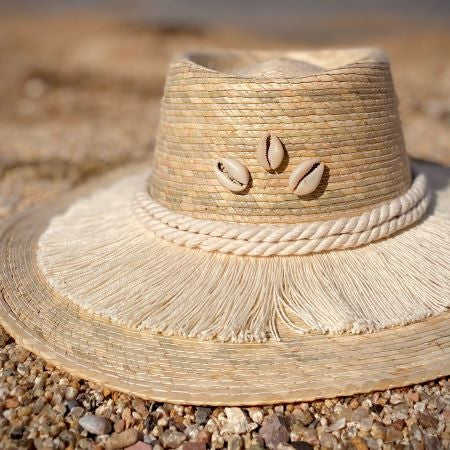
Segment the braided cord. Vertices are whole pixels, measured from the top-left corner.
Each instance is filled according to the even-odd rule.
[[[238,255],[258,256],[291,255],[301,255],[329,250],[356,247],[390,235],[418,220],[425,212],[430,200],[425,176],[421,173],[414,180],[409,190],[404,194],[359,216],[323,221],[309,222],[286,226],[239,224],[217,221],[196,219],[167,209],[151,198],[147,188],[148,179],[136,195],[131,208],[139,221],[159,237],[187,247]]]

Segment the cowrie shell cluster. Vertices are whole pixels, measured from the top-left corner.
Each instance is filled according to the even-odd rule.
[[[232,192],[241,192],[247,188],[250,179],[250,175],[248,169],[243,164],[236,160],[228,158],[223,158],[215,161],[215,173],[217,178],[221,185]]]
[[[289,189],[295,194],[299,196],[307,195],[315,191],[319,184],[322,178],[324,170],[324,163],[318,158],[310,158],[299,164],[292,172],[289,179],[288,184]]]
[[[266,132],[261,139],[257,148],[256,154],[258,162],[264,169],[268,171],[277,169],[281,164],[283,160],[284,156],[284,149],[282,144],[279,138],[275,134],[270,132]]]

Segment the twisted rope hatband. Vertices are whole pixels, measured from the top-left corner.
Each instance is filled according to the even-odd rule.
[[[414,180],[409,190],[404,194],[359,216],[325,221],[310,222],[287,226],[265,225],[235,224],[228,222],[196,219],[167,209],[151,198],[146,182],[137,194],[132,205],[132,210],[140,222],[159,237],[187,247],[238,255],[258,256],[291,255],[301,255],[335,249],[341,249],[359,246],[390,235],[418,220],[424,213],[430,201],[425,175],[418,175]]]

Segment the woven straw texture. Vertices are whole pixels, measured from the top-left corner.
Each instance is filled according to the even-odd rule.
[[[179,57],[170,66],[161,111],[161,119],[155,155],[155,170],[150,185],[150,193],[155,200],[169,209],[184,212],[196,218],[249,223],[291,223],[331,219],[358,214],[403,194],[410,187],[410,176],[397,109],[397,103],[388,63],[382,53],[373,49],[285,53],[281,54],[254,52],[215,52],[195,53]],[[314,193],[302,197],[295,196],[287,187],[288,179],[294,167],[308,157],[319,157],[326,165],[321,183]],[[241,194],[230,193],[217,181],[213,169],[215,160],[225,157],[238,160],[248,168],[251,179],[249,187]],[[267,130],[279,137],[286,149],[284,161],[277,171],[267,172],[257,163],[256,150],[261,137]]]
[[[0,320],[3,326],[24,346],[54,364],[80,377],[85,377],[107,386],[145,398],[176,403],[245,405],[287,402],[337,396],[407,385],[450,374],[450,314],[446,313],[417,323],[372,334],[353,336],[299,335],[284,329],[285,340],[281,342],[238,344],[160,336],[115,325],[106,319],[88,314],[50,288],[38,267],[35,252],[38,239],[52,217],[62,211],[69,200],[11,220],[4,224],[1,233],[0,261],[1,275]]]

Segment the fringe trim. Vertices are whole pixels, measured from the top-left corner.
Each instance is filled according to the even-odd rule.
[[[427,215],[416,225],[387,239],[351,250],[342,250],[297,257],[273,257],[259,258],[229,255],[181,247],[156,237],[136,221],[129,207],[141,179],[127,178],[107,189],[75,203],[65,214],[54,218],[39,240],[38,261],[49,283],[59,292],[91,313],[106,317],[121,325],[168,335],[236,342],[264,341],[268,339],[282,339],[285,333],[284,326],[299,333],[362,333],[405,324],[441,313],[450,306],[449,272],[448,257],[450,246],[448,231],[449,219],[441,213]]]

